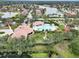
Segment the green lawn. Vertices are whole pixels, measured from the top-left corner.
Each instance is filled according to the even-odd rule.
[[[59,55],[65,58],[70,58],[77,57],[72,53],[70,52],[68,46],[68,42],[63,42],[65,43],[58,43],[58,44],[54,46],[54,48]]]
[[[48,54],[46,53],[32,53],[32,57],[35,58],[47,58],[48,56]]]

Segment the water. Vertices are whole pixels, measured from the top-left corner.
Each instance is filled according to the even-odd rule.
[[[57,29],[57,28],[53,23],[52,25],[48,24],[43,24],[45,25],[37,26],[33,26],[33,29],[38,31],[42,31],[44,30],[47,31],[45,30],[52,31],[53,31]]]

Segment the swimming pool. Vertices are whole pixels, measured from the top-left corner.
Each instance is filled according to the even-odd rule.
[[[45,24],[43,25],[37,26],[33,26],[33,30],[38,31],[47,31],[45,30],[50,31],[55,31],[57,28],[58,27],[53,24],[52,25],[50,24]]]

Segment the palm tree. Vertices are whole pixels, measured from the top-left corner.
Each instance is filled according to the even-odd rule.
[[[47,31],[44,31],[45,35],[44,35],[43,39],[47,39]]]

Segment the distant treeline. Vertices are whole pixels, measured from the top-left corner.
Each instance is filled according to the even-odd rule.
[[[79,5],[79,1],[0,1],[0,5],[6,5],[19,4],[74,4]]]

